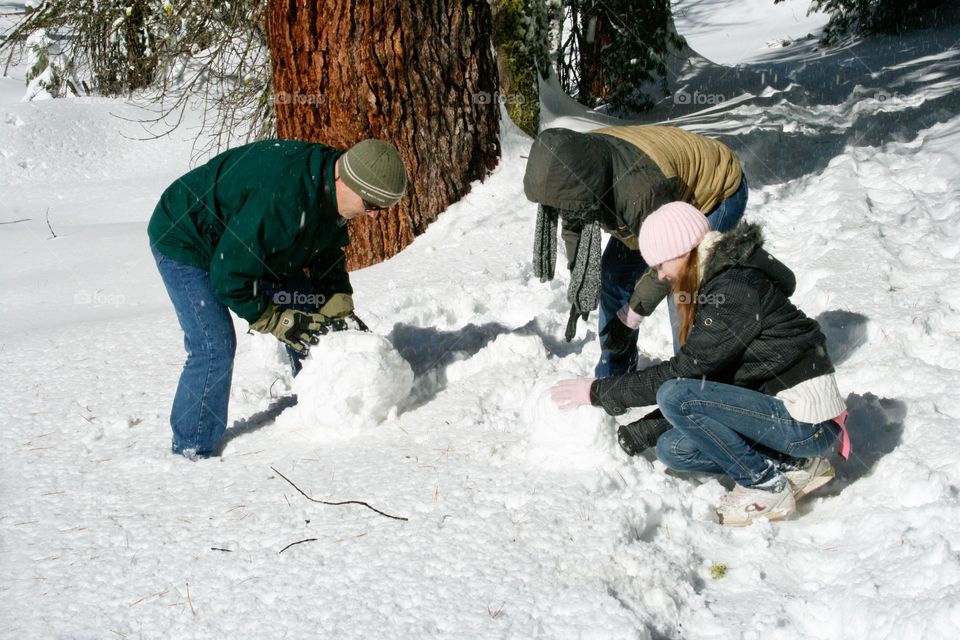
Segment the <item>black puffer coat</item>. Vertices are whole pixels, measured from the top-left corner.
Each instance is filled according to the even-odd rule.
[[[825,348],[825,338],[817,324],[790,302],[789,297],[795,290],[795,276],[789,269],[764,250],[761,229],[755,224],[743,223],[718,239],[704,260],[697,312],[686,343],[679,353],[668,361],[616,378],[594,381],[591,390],[591,402],[615,416],[631,407],[653,405],[659,388],[665,381],[676,378],[704,379],[754,389],[773,395],[806,380],[835,371]]]

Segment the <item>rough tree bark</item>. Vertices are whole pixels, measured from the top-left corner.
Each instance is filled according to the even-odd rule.
[[[350,223],[351,243],[346,253],[349,270],[373,264],[396,254],[444,210],[467,193],[471,181],[483,178],[499,160],[499,106],[496,100],[497,71],[491,50],[491,17],[487,0],[436,0],[429,2],[393,2],[389,0],[268,0],[267,33],[273,64],[273,88],[279,137],[315,141],[344,149],[368,137],[390,140],[397,146],[412,180],[402,204],[377,220],[355,220]]]

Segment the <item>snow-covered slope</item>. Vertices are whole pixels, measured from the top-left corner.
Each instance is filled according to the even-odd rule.
[[[811,3],[807,0],[785,0],[777,5],[771,0],[676,0],[672,8],[677,31],[686,38],[690,47],[716,64],[734,65],[763,56],[773,49],[790,45],[796,40],[806,38],[809,34],[818,32],[826,23],[829,16],[820,12],[808,13]]]
[[[195,463],[168,454],[167,412],[183,357],[180,331],[147,249],[144,227],[158,193],[189,163],[188,140],[129,141],[111,114],[127,106],[69,101],[0,104],[0,316],[5,330],[0,345],[4,393],[0,395],[0,634],[3,638],[166,638],[279,637],[384,638],[954,638],[960,625],[960,461],[960,370],[960,230],[960,116],[933,118],[915,137],[878,146],[848,145],[816,171],[751,189],[748,218],[765,224],[769,245],[798,275],[797,303],[824,326],[850,408],[856,457],[838,466],[841,478],[807,501],[793,520],[735,530],[719,527],[712,510],[726,490],[716,479],[672,476],[657,461],[623,456],[615,442],[612,421],[593,409],[561,416],[543,398],[551,380],[590,372],[598,354],[595,328],[582,326],[575,342],[563,343],[565,281],[540,284],[529,266],[535,208],[523,198],[521,178],[530,141],[508,126],[500,167],[399,256],[353,275],[358,313],[406,359],[415,375],[413,393],[382,421],[330,430],[281,416],[292,380],[275,342],[237,323],[239,347],[231,404],[231,432],[222,457]],[[670,353],[666,317],[659,313],[645,325],[642,346],[654,359]],[[387,518],[359,505],[329,506],[309,502],[280,473],[315,500],[358,500],[405,521]],[[732,130],[749,131],[753,115],[729,119]],[[355,385],[378,385],[345,368],[341,375]],[[597,126],[580,112],[577,127]]]

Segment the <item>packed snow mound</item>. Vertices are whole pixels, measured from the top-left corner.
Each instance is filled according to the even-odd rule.
[[[292,390],[297,397],[297,404],[285,411],[277,420],[278,429],[295,431],[313,438],[348,437],[361,428],[375,426],[385,421],[402,401],[409,397],[413,386],[414,374],[410,366],[386,339],[376,334],[345,331],[324,335],[304,362],[302,370],[293,381]]]
[[[537,382],[522,410],[522,419],[530,431],[528,458],[532,462],[551,469],[583,469],[616,462],[619,449],[615,441],[616,422],[598,407],[582,406],[574,410],[561,411],[551,397],[551,388],[561,380],[575,377],[567,374],[542,379]]]

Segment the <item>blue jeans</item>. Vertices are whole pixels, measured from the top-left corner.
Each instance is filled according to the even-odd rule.
[[[598,326],[601,331],[622,306],[628,302],[640,277],[648,268],[639,251],[631,249],[621,242],[611,238],[603,253],[601,263],[601,288],[598,318]],[[748,195],[747,181],[744,174],[737,192],[719,203],[707,216],[710,229],[723,232],[730,230],[738,224],[744,214]],[[600,378],[618,377],[635,369],[637,361],[636,345],[639,334],[639,329],[632,334],[631,347],[621,354],[616,354],[603,350],[604,338],[601,338],[601,357],[595,368],[595,377]],[[675,352],[679,350],[679,322],[672,296],[667,297]]]
[[[676,379],[665,382],[657,392],[657,402],[664,416],[674,427],[659,438],[656,445],[657,457],[668,467],[676,471],[725,474],[746,488],[769,480],[797,459],[825,455],[837,446],[841,428],[832,420],[815,424],[800,422],[791,417],[783,402],[773,396],[740,387],[713,382],[689,379]]]
[[[206,457],[214,454],[227,425],[226,421],[236,344],[236,339],[232,320],[227,307],[222,304],[213,292],[208,271],[172,260],[151,247],[159,271],[184,333],[184,344],[187,356],[174,398],[170,421],[173,433],[172,452],[190,457]]]

